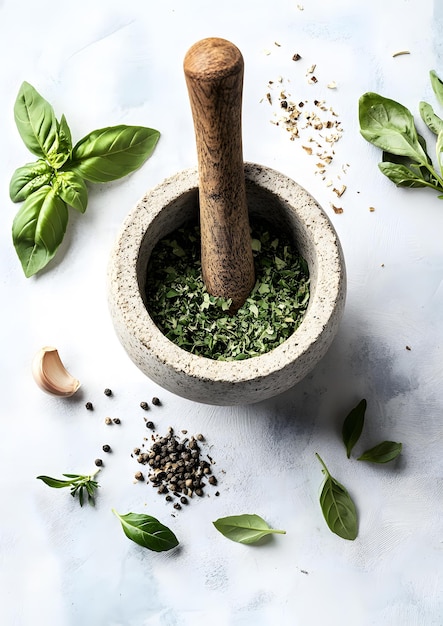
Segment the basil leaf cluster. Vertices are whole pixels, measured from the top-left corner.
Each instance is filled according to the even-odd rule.
[[[64,237],[68,222],[68,205],[83,214],[87,210],[88,198],[87,182],[104,183],[121,178],[138,169],[152,154],[160,136],[159,131],[147,127],[121,125],[94,130],[73,146],[70,128],[64,115],[57,121],[53,107],[27,82],[22,83],[14,107],[14,116],[18,131],[25,145],[39,160],[15,169],[10,182],[10,197],[13,202],[24,202],[13,220],[12,233],[13,243],[27,278],[42,270],[54,256]]]
[[[368,91],[359,99],[359,119],[361,135],[368,141],[383,151],[382,162],[378,164],[380,171],[399,187],[413,188],[429,187],[443,194],[443,121],[434,111],[431,105],[425,102],[420,102],[419,111],[423,121],[436,138],[435,154],[438,165],[435,169],[432,160],[428,153],[425,139],[418,133],[412,113],[404,106],[393,100]],[[433,69],[430,73],[431,85],[438,102],[443,105],[443,83]],[[443,195],[438,196],[443,200]]]

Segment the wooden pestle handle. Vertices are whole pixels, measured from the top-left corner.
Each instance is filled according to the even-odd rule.
[[[198,159],[202,274],[208,292],[213,295],[232,299],[231,311],[235,311],[243,305],[255,283],[255,276],[245,186],[244,167],[242,149],[241,114],[244,59],[238,48],[228,41],[220,38],[208,38],[198,42],[189,49],[184,60],[184,70],[193,117]]]

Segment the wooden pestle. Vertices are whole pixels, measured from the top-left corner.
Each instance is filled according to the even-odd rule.
[[[255,282],[255,276],[245,186],[244,166],[242,148],[241,112],[244,64],[241,53],[236,46],[226,40],[218,38],[208,38],[198,42],[189,49],[184,60],[184,71],[190,100],[197,146],[201,237],[201,259],[203,279],[207,290],[211,295],[232,299],[231,311],[235,312],[242,306],[249,295]]]

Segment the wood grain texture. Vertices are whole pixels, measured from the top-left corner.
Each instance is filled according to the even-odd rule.
[[[193,118],[196,139],[199,176],[202,267],[203,278],[208,292],[213,295],[232,299],[232,312],[240,308],[248,296],[255,282],[255,277],[246,197],[242,143],[242,130],[241,117],[244,62],[241,54],[237,47],[228,41],[218,38],[209,38],[197,42],[187,53],[184,60],[184,69]]]

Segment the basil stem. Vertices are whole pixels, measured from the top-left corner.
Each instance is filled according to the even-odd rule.
[[[264,537],[271,534],[286,534],[285,530],[277,530],[270,527],[260,516],[252,514],[245,514],[220,518],[213,523],[216,529],[227,538],[233,541],[245,544],[255,543]]]
[[[316,453],[318,459],[323,467],[323,471],[325,478],[320,496],[320,504],[326,522],[331,531],[342,538],[349,540],[353,540],[357,537],[358,531],[358,518],[356,509],[353,501],[345,487],[332,477],[322,458]]]
[[[130,512],[126,514],[119,514],[115,509],[111,509],[120,521],[125,535],[131,540],[141,546],[157,552],[167,551],[177,546],[179,543],[174,533],[155,518],[145,514],[138,514]]]

